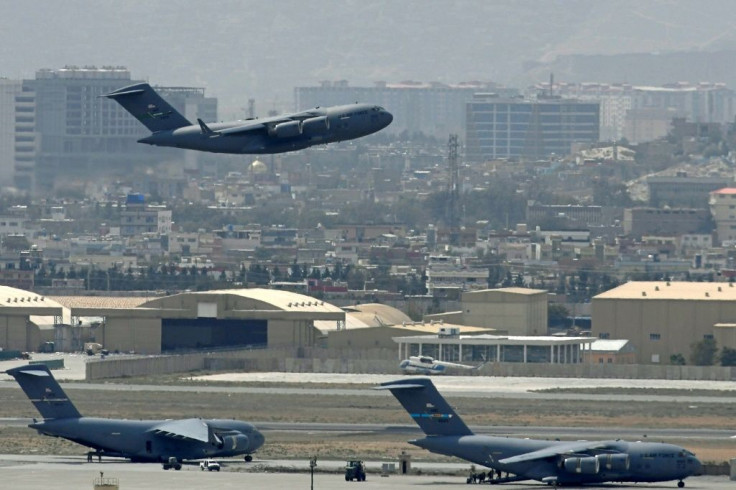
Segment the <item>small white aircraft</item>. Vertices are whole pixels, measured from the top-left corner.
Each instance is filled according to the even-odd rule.
[[[444,374],[449,370],[459,369],[472,370],[479,370],[485,363],[475,366],[436,360],[434,358],[426,356],[410,356],[409,358],[402,361],[399,366],[405,373],[410,374],[431,375]]]

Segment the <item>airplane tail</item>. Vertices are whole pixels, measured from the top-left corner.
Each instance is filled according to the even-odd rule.
[[[80,418],[81,415],[57,382],[46,365],[40,364],[30,364],[5,371],[8,375],[13,376],[44,419]]]
[[[114,100],[135,117],[153,133],[161,131],[172,130],[192,124],[167,102],[147,83],[141,83],[121,88],[103,96]]]
[[[405,379],[383,383],[375,389],[388,390],[392,393],[427,436],[457,436],[472,435],[472,432],[438,391],[430,379],[425,378]]]

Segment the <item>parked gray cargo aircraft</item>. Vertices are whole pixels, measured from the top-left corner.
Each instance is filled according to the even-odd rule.
[[[427,436],[409,443],[436,453],[458,457],[493,469],[496,476],[491,483],[502,483],[531,480],[557,485],[573,485],[609,482],[652,482],[678,480],[678,487],[684,487],[684,478],[701,473],[701,464],[694,454],[682,447],[663,443],[627,442],[621,440],[583,441],[569,442],[475,435],[454,411],[428,378],[413,378],[384,383],[375,389],[390,390]]]
[[[137,141],[151,145],[173,147],[218,153],[241,154],[271,154],[299,150],[312,146],[354,139],[374,133],[388,126],[394,117],[382,107],[368,104],[355,104],[311,109],[306,111],[278,116],[208,124],[198,118],[195,126],[167,103],[149,84],[142,83],[119,89],[103,96],[115,100],[150,130],[153,134]]]
[[[172,468],[180,470],[183,462],[200,459],[244,455],[246,461],[252,461],[252,454],[264,444],[264,437],[252,424],[233,420],[209,420],[196,418],[176,420],[132,420],[83,417],[74,406],[46,366],[40,364],[22,366],[5,372],[17,380],[23,390],[43,417],[41,422],[35,421],[29,427],[37,430],[40,434],[63,438],[93,449],[94,455],[127,458],[134,462],[160,462],[165,470]]]

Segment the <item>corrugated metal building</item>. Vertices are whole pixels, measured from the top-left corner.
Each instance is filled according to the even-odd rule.
[[[629,339],[636,350],[636,362],[642,364],[656,363],[667,364],[671,355],[680,354],[689,359],[693,344],[708,338],[715,338],[719,348],[726,347],[735,348],[734,339],[728,328],[716,328],[717,324],[736,323],[736,285],[731,283],[669,282],[630,282],[596,296],[592,299],[592,334],[600,339]]]

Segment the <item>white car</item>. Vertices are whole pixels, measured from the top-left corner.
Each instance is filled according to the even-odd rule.
[[[205,470],[212,471],[220,471],[220,465],[217,461],[211,460],[205,460],[200,462],[200,468],[203,472]]]

